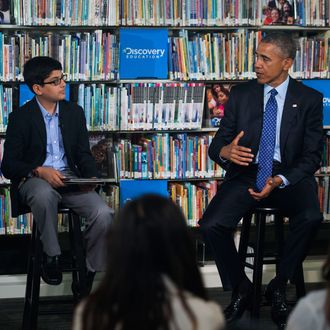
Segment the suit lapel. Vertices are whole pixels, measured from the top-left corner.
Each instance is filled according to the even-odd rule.
[[[67,140],[67,135],[69,132],[67,125],[69,121],[69,112],[67,108],[63,102],[59,102],[59,124],[61,131],[61,133],[62,135],[64,146]]]
[[[252,90],[252,95],[251,104],[249,105],[252,109],[252,116],[250,120],[249,121],[249,125],[253,126],[252,132],[256,132],[254,134],[252,149],[255,154],[258,152],[260,140],[262,132],[263,120],[263,111],[264,105],[263,107],[264,95],[264,85],[262,84],[256,83]]]
[[[281,156],[283,157],[287,138],[289,133],[292,126],[295,122],[295,119],[299,110],[299,96],[295,94],[296,86],[296,81],[290,78],[285,100],[282,117],[281,123],[280,136],[280,142]]]
[[[31,107],[29,108],[31,112],[31,117],[35,127],[39,134],[43,144],[46,145],[47,141],[46,140],[46,130],[44,120],[40,109],[35,96],[31,101]]]

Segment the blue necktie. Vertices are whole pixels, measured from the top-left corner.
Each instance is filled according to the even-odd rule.
[[[259,148],[258,165],[258,169],[256,182],[256,186],[259,192],[264,188],[267,178],[271,176],[272,172],[272,169],[274,153],[276,136],[277,107],[277,102],[275,97],[278,93],[275,88],[270,91],[270,96],[266,104],[263,121],[263,125],[261,138]]]

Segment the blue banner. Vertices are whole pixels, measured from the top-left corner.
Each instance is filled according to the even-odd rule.
[[[314,80],[302,80],[302,82],[306,85],[315,89],[319,91],[323,94],[323,126],[330,126],[330,80],[312,79]]]
[[[136,29],[124,28],[120,28],[120,62],[119,71],[120,79],[168,79],[168,29],[150,29],[140,28]]]
[[[120,180],[120,205],[121,207],[128,201],[139,197],[146,194],[157,194],[169,198],[169,194],[167,189],[168,185],[168,180]]]

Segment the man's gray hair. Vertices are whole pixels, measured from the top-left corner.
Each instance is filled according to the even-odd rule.
[[[296,46],[296,42],[291,33],[282,31],[276,31],[278,32],[274,32],[267,34],[262,38],[261,42],[263,43],[267,43],[275,45],[280,49],[282,54],[286,57],[290,58],[295,59],[297,47]]]

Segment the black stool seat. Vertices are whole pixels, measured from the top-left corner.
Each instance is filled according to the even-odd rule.
[[[278,266],[283,253],[284,239],[284,218],[279,209],[270,207],[256,207],[253,211],[245,216],[242,223],[241,234],[238,252],[243,265],[253,270],[253,290],[251,316],[257,318],[259,317],[261,301],[262,278],[263,266],[265,264],[276,264],[276,274],[278,271]],[[274,224],[276,243],[276,249],[272,254],[266,258],[264,248],[264,244],[266,225],[266,218],[269,214],[274,216]],[[305,295],[305,288],[302,264],[297,271],[295,281],[297,297],[299,298]],[[251,224],[253,214],[254,214],[256,237],[254,244],[251,245],[250,238]],[[248,248],[250,245],[253,249],[253,253],[248,253]],[[253,256],[253,262],[249,263],[246,259]]]
[[[37,329],[38,314],[39,308],[40,280],[42,257],[42,244],[40,238],[40,234],[37,228],[37,224],[33,221],[31,240],[28,261],[28,265],[26,287],[23,320],[23,330],[33,330]],[[67,208],[60,207],[57,212],[60,214],[67,214],[69,226],[69,235],[72,257],[72,267],[67,271],[72,271],[73,284],[77,290],[76,296],[73,297],[77,301],[88,294],[87,290],[86,267],[84,247],[80,219],[73,211]]]

